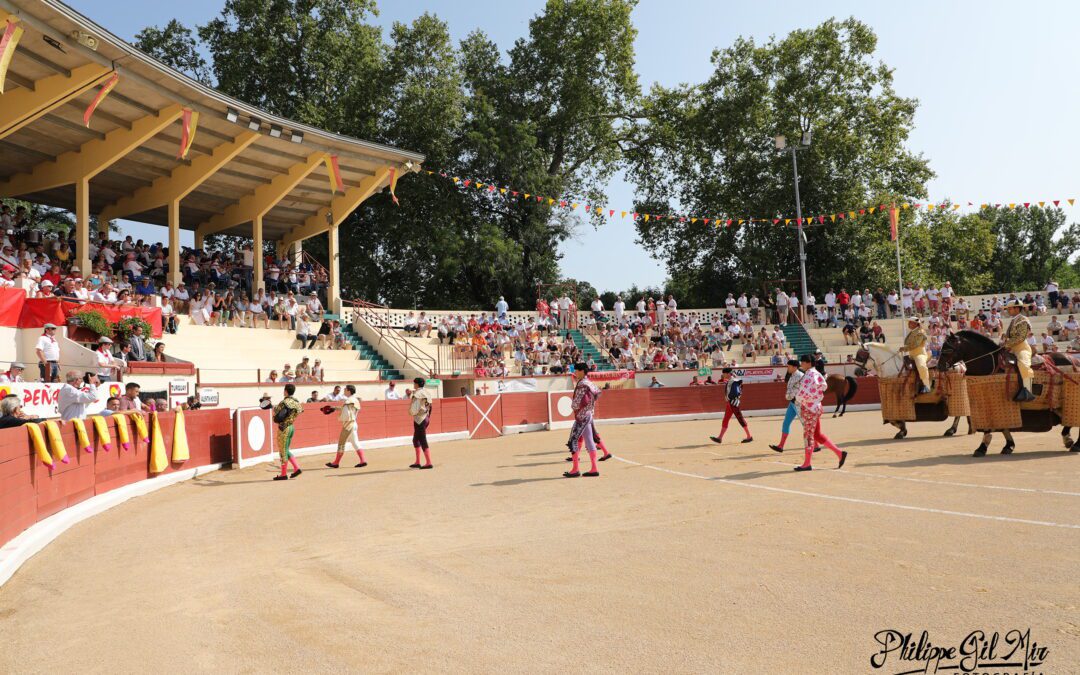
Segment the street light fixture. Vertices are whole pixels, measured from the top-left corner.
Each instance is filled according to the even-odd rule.
[[[806,256],[805,249],[805,236],[803,230],[799,184],[799,178],[796,154],[798,150],[809,148],[811,144],[811,130],[806,130],[801,133],[799,145],[787,146],[786,137],[780,134],[774,137],[775,150],[782,152],[786,150],[790,150],[793,163],[793,168],[797,215],[798,238],[801,282],[801,314],[805,324],[805,314],[807,303]]]

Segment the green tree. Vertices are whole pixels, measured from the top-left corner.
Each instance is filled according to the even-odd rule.
[[[772,137],[783,134],[794,145],[805,131],[812,134],[812,144],[798,153],[803,216],[829,215],[839,205],[871,204],[886,194],[900,203],[923,196],[931,172],[925,159],[906,150],[904,144],[913,125],[916,101],[895,94],[891,69],[873,59],[877,38],[869,27],[854,19],[834,20],[761,44],[747,38],[713,54],[714,73],[704,84],[655,89],[645,101],[646,120],[637,125],[635,141],[628,149],[630,170],[643,195],[638,212],[668,214],[675,208],[724,220],[766,216],[795,219],[791,152],[776,152]],[[714,305],[730,291],[760,287],[762,280],[799,277],[797,229],[768,221],[729,227],[674,219],[636,220],[639,240],[667,263],[673,289],[690,305]],[[881,229],[869,234],[863,218],[826,220],[806,230],[810,286],[828,286],[885,274],[885,247],[868,255],[865,246],[881,240]]]
[[[1075,286],[1080,280],[1076,275],[1076,269],[1069,263],[1080,251],[1080,223],[1066,224],[1066,215],[1062,209],[1034,207],[1009,209],[985,207],[979,214],[991,223],[997,240],[990,266],[993,287],[986,290],[1028,290],[1041,289],[1052,277],[1063,286]]]
[[[193,32],[176,19],[171,19],[163,29],[151,25],[136,34],[134,43],[136,47],[165,64],[183,73],[204,84],[210,85],[212,80],[210,69],[199,51],[199,44]]]

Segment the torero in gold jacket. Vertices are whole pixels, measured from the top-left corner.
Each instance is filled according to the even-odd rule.
[[[920,386],[916,392],[916,396],[930,392],[931,383],[927,364],[928,356],[925,350],[925,346],[928,341],[928,335],[921,325],[921,320],[917,317],[912,317],[907,321],[910,331],[906,336],[903,348],[911,358],[914,363],[920,379]]]
[[[1020,313],[1021,305],[1018,300],[1011,300],[1006,304],[1007,311],[1012,317],[1003,337],[1003,346],[1014,354],[1022,385],[1013,400],[1020,402],[1032,401],[1035,397],[1031,390],[1031,384],[1033,373],[1031,366],[1032,349],[1027,339],[1031,333],[1031,327],[1028,319]]]

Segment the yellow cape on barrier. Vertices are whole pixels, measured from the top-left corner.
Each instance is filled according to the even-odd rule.
[[[66,464],[69,460],[57,422],[52,420],[44,422],[52,453],[54,459]]]
[[[87,453],[92,453],[93,449],[90,443],[83,419],[73,419],[72,423],[75,429],[78,448],[80,448]]]
[[[157,474],[162,472],[167,469],[169,464],[164,442],[158,418],[158,413],[151,413],[152,430],[150,435],[149,466],[150,473]]]
[[[126,415],[120,414],[115,414],[111,417],[115,418],[116,423],[118,439],[123,450],[131,450],[130,437],[130,431]]]
[[[51,469],[55,466],[47,449],[41,429],[37,423],[28,423],[24,426],[27,428],[31,442],[40,461]]]
[[[145,444],[150,444],[150,438],[146,421],[140,412],[133,412],[130,416],[139,434],[139,439]]]
[[[97,415],[91,417],[92,422],[95,430],[97,441],[101,443],[103,449],[107,452],[111,450],[111,440],[106,419],[103,416]]]
[[[186,462],[190,457],[184,417],[182,409],[176,409],[173,434],[172,462],[177,463]]]

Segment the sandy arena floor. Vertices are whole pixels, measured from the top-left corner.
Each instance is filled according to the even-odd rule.
[[[796,475],[798,438],[779,456],[766,448],[778,436],[779,418],[751,418],[756,442],[741,446],[735,426],[722,447],[707,441],[718,421],[600,427],[607,443],[620,459],[602,463],[601,478],[563,479],[566,431],[437,445],[434,471],[410,471],[411,448],[372,450],[367,469],[324,469],[325,455],[303,459],[303,477],[274,484],[270,465],[215,473],[126,503],[73,528],[24,566],[0,592],[0,672],[702,672],[897,673],[924,665],[891,661],[878,672],[869,668],[877,631],[927,631],[934,644],[955,644],[973,630],[1031,629],[1031,638],[1049,649],[1042,672],[1080,672],[1080,453],[1065,453],[1056,434],[1019,434],[1016,454],[972,459],[976,436],[942,439],[943,424],[913,424],[910,439],[895,442],[875,411],[825,421],[825,430],[852,453],[842,472],[828,450],[816,455],[816,471]]]

